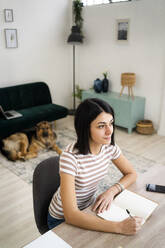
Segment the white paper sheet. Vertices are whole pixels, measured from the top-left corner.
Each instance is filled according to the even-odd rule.
[[[51,230],[42,235],[38,238],[27,245],[22,248],[48,248],[46,247],[51,248],[72,248],[72,247],[58,236],[53,232]]]
[[[127,211],[117,206],[112,203],[110,209],[99,214],[97,215],[107,220],[114,221],[121,221],[129,217],[127,212],[125,212]]]

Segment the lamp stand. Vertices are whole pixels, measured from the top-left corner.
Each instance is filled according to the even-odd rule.
[[[70,109],[69,111],[69,115],[74,115],[76,110],[76,105],[75,90],[75,44],[73,44],[73,109]]]
[[[83,41],[83,36],[80,31],[80,27],[75,25],[73,27],[72,25],[71,33],[68,38],[67,42],[73,45],[73,109],[69,110],[69,114],[72,115],[74,115],[76,110],[76,94],[75,90],[76,92],[75,77],[75,45],[77,44],[81,44]]]

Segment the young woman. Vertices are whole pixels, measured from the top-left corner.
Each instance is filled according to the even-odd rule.
[[[115,143],[114,136],[114,113],[112,108],[105,102],[95,98],[84,100],[78,107],[75,114],[75,128],[77,136],[77,140],[75,144],[70,144],[62,154],[60,158],[60,175],[61,181],[60,186],[55,193],[49,206],[48,221],[48,225],[50,229],[56,226],[65,220],[68,223],[86,229],[108,232],[119,233],[129,235],[135,234],[141,227],[142,219],[138,217],[128,218],[120,222],[109,221],[102,219],[97,216],[81,211],[92,204],[92,210],[99,213],[110,208],[111,203],[116,195],[135,181],[137,176],[130,162],[125,158],[120,149]],[[95,200],[95,195],[98,183],[107,174],[110,159],[118,169],[122,172],[123,176],[118,183],[112,186],[106,191],[100,195]]]

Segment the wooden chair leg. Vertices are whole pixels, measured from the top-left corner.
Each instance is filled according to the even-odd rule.
[[[131,95],[133,100],[134,100],[133,89],[131,86],[130,90],[131,88]]]
[[[131,95],[130,90],[130,86],[128,86],[128,94],[129,98]]]
[[[123,85],[120,93],[120,97],[122,95],[124,88],[124,87]]]

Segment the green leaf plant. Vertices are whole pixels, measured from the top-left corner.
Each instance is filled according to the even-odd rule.
[[[83,20],[82,14],[83,4],[81,1],[82,0],[74,0],[73,3],[73,13],[74,21],[75,25],[79,27],[80,31],[81,32],[82,32]]]
[[[82,93],[83,89],[80,88],[79,85],[76,85],[75,92],[75,97],[79,99],[80,100],[82,100]]]
[[[104,72],[102,73],[105,78],[107,78],[108,74],[108,72]]]

